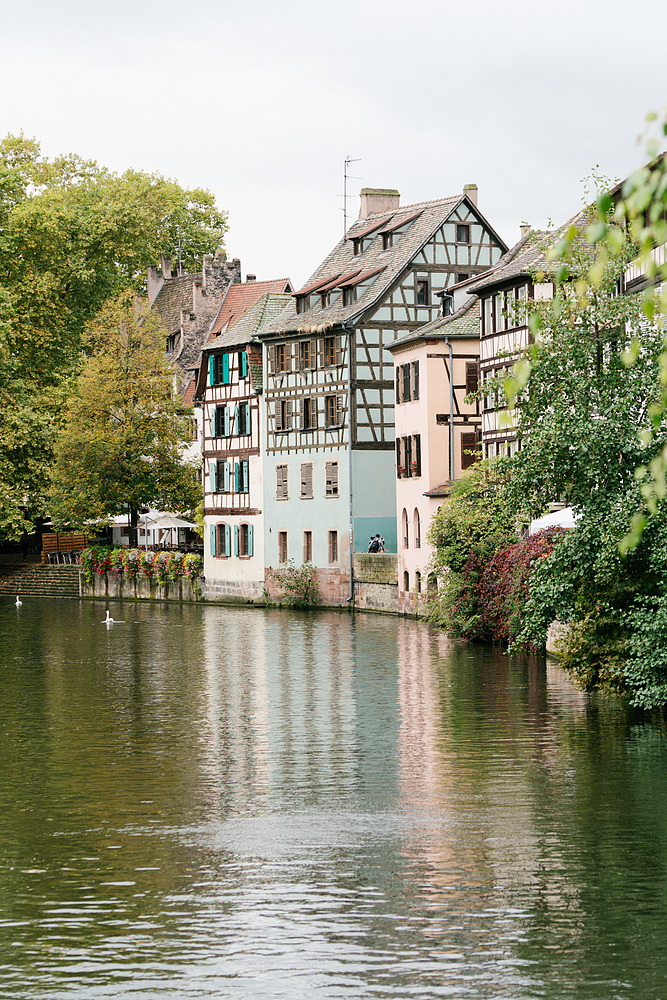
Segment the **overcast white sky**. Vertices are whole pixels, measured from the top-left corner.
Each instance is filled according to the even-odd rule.
[[[645,158],[637,141],[646,113],[667,104],[667,3],[663,0],[561,0],[547,4],[535,0],[419,1],[339,0],[335,3],[208,0],[195,6],[168,0],[119,0],[105,5],[89,0],[36,0],[26,5],[0,0],[3,48],[0,66],[0,131],[35,135],[48,155],[71,150],[120,172],[129,167],[160,172],[188,186],[208,187],[230,217],[227,251],[260,279],[288,276],[302,285],[342,234],[343,160],[348,156],[360,159],[351,168],[349,211],[356,218],[360,186],[399,188],[402,205],[456,193],[468,182],[478,183],[480,209],[509,244],[517,240],[522,219],[536,226],[561,222],[581,207],[582,180],[596,164],[611,178],[624,177]]]

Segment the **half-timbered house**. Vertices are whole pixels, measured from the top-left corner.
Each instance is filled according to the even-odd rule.
[[[427,577],[432,551],[426,538],[432,517],[449,491],[452,482],[474,463],[481,441],[481,415],[478,400],[466,402],[466,397],[478,390],[479,336],[479,301],[468,296],[463,306],[451,315],[439,318],[394,342],[390,348],[395,364],[396,502],[398,529],[398,573],[399,603],[404,611],[415,611],[432,584]]]
[[[262,349],[255,335],[285,308],[291,296],[275,292],[263,294],[240,318],[207,344],[202,353],[196,397],[200,401],[203,415],[204,505],[205,536],[204,555],[205,597],[251,600],[262,598],[264,583],[263,480],[262,443],[263,436],[262,385]]]
[[[439,316],[438,296],[452,284],[484,272],[498,261],[507,248],[477,208],[476,186],[470,184],[462,195],[401,207],[397,191],[363,189],[360,217],[304,286],[294,293],[292,305],[263,334],[266,366],[265,541],[268,568],[291,560],[315,564],[326,600],[343,602],[351,596],[350,573],[353,551],[366,551],[371,534],[381,534],[387,551],[397,550],[394,447],[394,364],[389,348],[396,340]]]

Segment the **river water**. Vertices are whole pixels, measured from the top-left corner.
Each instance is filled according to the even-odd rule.
[[[658,1000],[667,996],[667,738],[659,719],[630,714],[619,702],[581,695],[554,664],[506,657],[497,649],[455,645],[424,624],[378,616],[127,603],[108,605],[120,624],[104,626],[104,602],[26,600],[22,608],[0,603],[0,997],[80,1000],[194,998],[549,998]]]

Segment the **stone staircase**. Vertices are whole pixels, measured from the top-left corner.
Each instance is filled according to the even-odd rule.
[[[45,597],[54,598],[79,598],[79,567],[71,565],[51,565],[45,564],[33,566],[1,567],[0,572],[0,595]]]

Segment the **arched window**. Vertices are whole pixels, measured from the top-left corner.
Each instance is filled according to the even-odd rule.
[[[231,525],[223,523],[219,523],[210,527],[211,534],[210,541],[211,555],[225,557],[229,557],[232,553],[231,530]]]
[[[420,548],[421,542],[421,527],[419,510],[415,507],[413,517],[413,526],[414,548]]]
[[[408,571],[406,571],[405,570],[403,578],[404,590],[407,594],[409,591],[409,575]]]
[[[421,574],[418,570],[415,575],[415,585],[417,593],[421,594],[422,590],[421,579]]]
[[[402,523],[403,545],[404,548],[409,548],[409,539],[408,516],[407,511],[404,507],[402,514]]]

